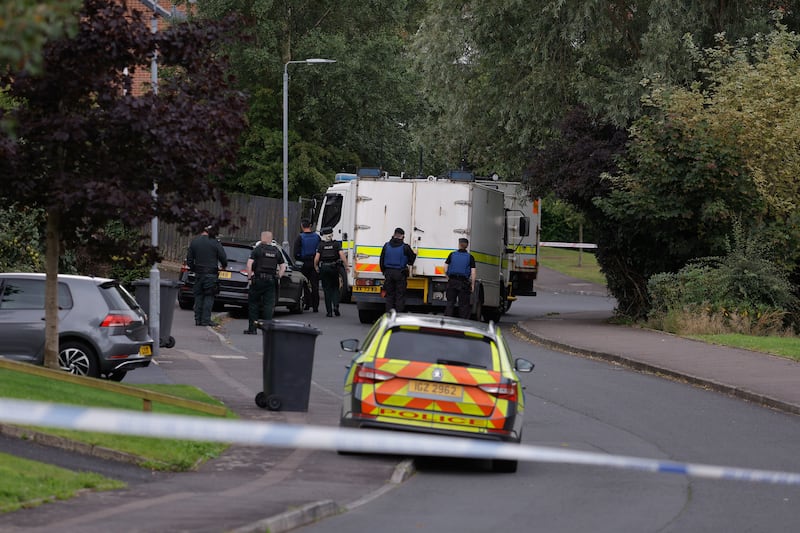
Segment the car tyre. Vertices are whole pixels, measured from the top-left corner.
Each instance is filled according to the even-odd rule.
[[[492,471],[499,473],[513,473],[517,472],[518,466],[518,460],[509,460],[493,459],[492,462]]]
[[[304,291],[301,285],[299,292],[296,303],[288,307],[290,313],[295,314],[302,314],[305,303],[304,296]]]
[[[99,377],[99,365],[97,357],[93,350],[86,343],[79,341],[67,341],[60,344],[58,362],[61,369],[76,375],[91,377]]]
[[[182,298],[180,295],[178,298],[178,304],[181,310],[191,310],[193,309],[194,301],[192,298]]]

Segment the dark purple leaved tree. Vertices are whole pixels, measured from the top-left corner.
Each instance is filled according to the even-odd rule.
[[[0,119],[13,127],[0,132],[0,196],[19,204],[43,207],[47,213],[45,366],[58,368],[56,277],[59,257],[65,247],[80,245],[107,246],[101,229],[115,219],[131,228],[144,227],[155,215],[166,222],[181,222],[187,232],[195,232],[211,217],[195,208],[198,202],[221,197],[213,185],[235,159],[240,134],[244,126],[245,97],[234,88],[219,48],[231,30],[231,21],[215,23],[182,22],[152,35],[141,14],[127,12],[124,1],[85,0],[79,13],[79,31],[72,37],[49,41],[43,49],[43,69],[36,75],[23,71],[0,71],[0,84],[17,105],[12,111],[0,111]],[[162,77],[157,94],[150,90],[135,96],[127,73],[149,68],[153,50],[157,50]],[[150,261],[156,259],[157,250],[145,250]],[[154,181],[157,185],[157,202],[152,195]],[[130,243],[135,248],[144,244]]]

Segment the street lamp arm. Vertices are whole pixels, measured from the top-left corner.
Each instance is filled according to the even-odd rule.
[[[292,60],[288,61],[284,64],[283,81],[283,185],[282,197],[283,217],[283,239],[282,246],[289,253],[288,228],[288,66],[291,64],[300,64],[335,63],[336,60],[320,58],[310,58],[303,60]]]

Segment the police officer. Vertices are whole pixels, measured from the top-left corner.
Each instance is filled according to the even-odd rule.
[[[332,235],[333,231],[331,227],[326,227],[321,230],[322,236],[314,258],[314,267],[319,272],[323,289],[327,317],[340,316],[339,304],[340,300],[339,273],[339,266],[343,265],[347,270],[347,260],[340,241],[334,240]]]
[[[313,308],[313,312],[318,312],[319,302],[319,276],[315,267],[315,257],[318,246],[321,240],[320,236],[316,232],[312,231],[310,220],[304,218],[301,222],[302,231],[295,240],[293,248],[295,259],[302,261],[301,272],[305,275],[309,282],[309,286],[304,286],[304,291],[305,311]]]
[[[446,293],[447,302],[445,312],[445,316],[458,316],[469,319],[471,311],[471,305],[470,298],[475,286],[476,274],[476,266],[474,257],[467,250],[469,242],[467,238],[459,238],[459,249],[450,253],[446,260],[446,274],[448,278]],[[458,306],[458,314],[454,313],[456,302]]]
[[[273,239],[272,231],[263,231],[261,235],[261,240],[251,253],[250,257],[247,262],[246,269],[250,282],[248,298],[248,315],[249,320],[248,329],[244,330],[244,334],[257,334],[255,323],[258,319],[260,313],[265,320],[272,320],[279,280],[283,276],[286,266],[283,256],[279,248],[271,244]]]
[[[380,257],[380,269],[384,276],[384,283],[386,311],[394,309],[398,312],[403,312],[405,308],[405,295],[410,266],[415,262],[416,255],[408,244],[404,243],[404,230],[398,227],[394,231],[393,237],[383,246]]]
[[[217,286],[219,265],[224,269],[227,267],[227,257],[225,251],[220,242],[216,239],[217,233],[216,229],[212,224],[204,228],[203,232],[192,240],[188,248],[186,263],[190,271],[196,275],[193,288],[195,325],[200,326],[215,326],[211,319],[211,313]]]

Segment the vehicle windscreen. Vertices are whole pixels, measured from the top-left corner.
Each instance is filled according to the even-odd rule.
[[[324,199],[323,216],[321,224],[321,227],[335,227],[339,222],[341,218],[343,198],[341,194],[326,194]]]
[[[383,357],[396,359],[492,369],[492,357],[491,340],[485,337],[467,336],[462,332],[458,331],[424,330],[406,330],[398,328],[393,328]]]
[[[252,248],[233,246],[223,246],[229,263],[236,263],[245,264],[249,258],[252,251]]]

